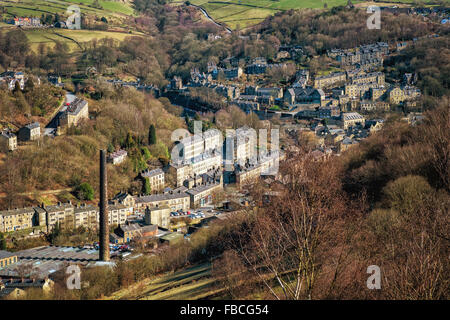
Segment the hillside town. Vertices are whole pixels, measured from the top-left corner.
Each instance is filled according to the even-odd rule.
[[[382,70],[383,61],[391,52],[388,44],[381,42],[347,50],[334,49],[327,52],[328,57],[336,60],[343,70],[311,77],[308,69],[295,70],[291,85],[283,86],[267,85],[261,86],[256,83],[268,83],[264,80],[267,71],[276,68],[281,70],[293,66],[282,62],[271,64],[263,58],[250,59],[247,65],[241,67],[241,61],[231,58],[221,64],[230,66],[226,68],[209,63],[207,73],[192,69],[190,80],[185,85],[180,77],[174,77],[168,86],[160,94],[164,96],[185,96],[190,94],[189,89],[202,87],[214,90],[230,105],[236,105],[247,113],[255,112],[263,121],[279,120],[280,127],[287,138],[294,138],[300,135],[306,137],[316,145],[311,155],[318,160],[327,158],[334,154],[339,155],[382,128],[384,120],[380,116],[398,108],[413,109],[421,91],[414,86],[416,75],[406,74],[395,83],[388,83]],[[175,147],[183,156],[171,160],[169,166],[143,170],[136,178],[150,185],[151,194],[133,195],[122,192],[109,201],[109,223],[113,228],[108,239],[115,255],[128,256],[134,246],[143,239],[159,239],[160,243],[170,243],[188,236],[190,227],[177,227],[181,218],[186,217],[197,223],[215,218],[228,209],[230,193],[226,196],[227,185],[240,188],[260,177],[277,179],[276,171],[270,172],[283,159],[286,151],[278,150],[258,151],[256,143],[256,130],[246,127],[235,130],[234,136],[227,136],[224,142],[220,131],[213,129],[182,138]],[[0,232],[8,234],[21,233],[23,237],[34,236],[50,233],[56,229],[67,230],[88,229],[97,230],[99,222],[99,207],[91,203],[73,203],[69,202],[50,205],[41,204],[33,207],[15,208],[0,211]],[[44,129],[47,134],[63,135],[66,130],[89,118],[89,104],[84,98],[75,98],[69,103],[64,103],[51,121],[52,130]],[[14,152],[20,143],[37,141],[43,133],[39,122],[33,122],[21,128],[18,132],[2,131],[0,138],[3,152]],[[36,252],[12,254],[4,251],[0,273],[2,277],[18,276],[18,268],[30,261],[24,256],[30,256],[32,261],[42,261]],[[27,77],[21,72],[9,71],[0,75],[10,90],[16,89],[16,84],[23,90]],[[126,160],[128,155],[126,150],[120,149],[108,154],[107,162],[117,167]],[[21,284],[13,282],[5,282],[3,293],[21,295]],[[299,47],[283,46],[278,55],[286,59],[302,51]],[[49,262],[37,270],[43,282],[35,285],[42,287],[49,282]],[[137,82],[132,83],[110,80],[111,84],[146,88]],[[420,118],[420,113],[413,113],[404,120],[411,122]],[[49,76],[48,82],[58,87],[62,80]],[[236,201],[242,206],[249,202],[242,194]],[[173,175],[175,184],[168,185],[165,175]],[[60,268],[65,264],[53,263],[51,271]],[[94,263],[95,259],[88,255],[85,263]],[[47,258],[57,253],[49,251]],[[76,259],[68,255],[66,260]],[[98,248],[95,242],[91,249]],[[392,50],[398,50],[398,43]]]
[[[428,26],[419,36],[405,27],[410,20],[401,20],[395,34],[359,37],[356,21],[354,26],[346,14],[355,8],[351,1],[334,10],[323,4],[323,11],[312,13],[307,29],[298,31],[303,12],[293,20],[284,10],[263,21],[260,26],[231,29],[212,19],[204,9],[188,1],[171,3],[133,1],[132,15],[83,16],[83,23],[91,28],[85,34],[94,33],[96,23],[107,30],[117,23],[133,25],[119,30],[123,40],[107,38],[80,41],[58,33],[58,40],[50,47],[34,41],[28,56],[12,61],[18,51],[0,51],[0,96],[2,103],[0,126],[0,159],[2,178],[0,197],[0,299],[23,299],[32,293],[52,296],[58,283],[67,278],[66,268],[75,265],[102,274],[101,281],[117,273],[120,290],[142,280],[134,270],[142,267],[142,278],[176,272],[200,263],[209,269],[193,281],[194,286],[202,287],[204,278],[213,277],[220,294],[198,295],[198,299],[224,297],[236,299],[277,297],[300,298],[284,290],[283,276],[300,266],[307,275],[316,260],[302,260],[311,243],[322,243],[311,233],[326,234],[326,272],[339,274],[342,254],[334,250],[351,247],[362,260],[355,268],[363,269],[368,260],[390,259],[390,248],[367,258],[359,250],[360,242],[368,247],[388,243],[385,247],[398,245],[396,228],[410,219],[414,207],[428,213],[432,205],[422,199],[433,198],[438,215],[445,211],[448,182],[447,159],[442,160],[446,130],[437,117],[430,120],[430,111],[448,102],[447,66],[438,70],[424,48],[428,45],[435,58],[449,34],[440,27],[449,25],[447,8],[381,7],[393,21],[398,13],[415,18]],[[16,39],[26,42],[28,37],[13,32],[57,32],[52,28],[68,28],[59,15],[9,16],[4,21],[13,33],[0,37],[0,44]],[[342,29],[338,40],[332,32],[334,15],[342,15],[357,39]],[[259,286],[239,292],[248,275]],[[284,16],[292,32],[283,33],[278,21]],[[207,23],[197,26],[199,9]],[[419,140],[420,133],[430,141],[435,135],[438,143]],[[180,39],[175,31],[166,36],[168,25],[181,33]],[[420,125],[435,126],[425,134]],[[309,44],[314,28],[321,29]],[[421,220],[411,234],[419,234]],[[356,272],[346,269],[346,280]],[[341,298],[335,292],[323,298]],[[83,289],[96,286],[84,281]],[[88,297],[104,298],[103,292]],[[312,290],[301,297],[311,298]],[[266,285],[269,276],[275,284]]]

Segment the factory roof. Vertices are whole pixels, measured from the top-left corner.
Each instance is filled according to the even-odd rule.
[[[29,129],[30,129],[30,130],[35,128],[39,128],[40,127],[40,123],[38,122],[34,122],[29,124],[28,124],[24,127]]]
[[[178,192],[167,193],[161,194],[155,194],[143,196],[138,196],[134,199],[136,199],[136,203],[144,203],[160,201],[168,200],[173,199],[188,197],[189,195],[184,192],[181,192],[181,190]]]
[[[17,255],[15,254],[7,251],[1,250],[0,250],[0,259],[1,259],[12,257]]]
[[[75,98],[75,100],[71,102],[69,106],[67,107],[66,112],[70,114],[76,115],[87,105],[87,101],[79,98]]]
[[[196,195],[200,193],[219,186],[221,185],[218,183],[210,183],[206,184],[203,184],[195,187],[185,192],[191,195]]]
[[[0,215],[5,216],[14,215],[19,214],[30,213],[30,214],[35,212],[34,208],[30,207],[26,207],[24,208],[18,208],[7,210],[0,211]]]
[[[153,177],[164,173],[162,169],[160,168],[156,168],[158,169],[150,170],[147,169],[141,172],[141,176],[144,177]]]

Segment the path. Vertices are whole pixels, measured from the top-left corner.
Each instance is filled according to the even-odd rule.
[[[225,29],[228,33],[232,33],[232,31],[231,29],[227,27],[223,24],[214,20],[208,13],[205,9],[199,6],[192,4],[189,5],[192,6],[200,10],[205,17],[210,21],[216,25]]]

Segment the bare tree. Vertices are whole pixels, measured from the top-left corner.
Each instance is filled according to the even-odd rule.
[[[259,201],[259,206],[254,210],[248,212],[249,225],[248,232],[237,240],[236,250],[251,270],[260,280],[269,291],[275,299],[312,299],[315,283],[321,272],[321,252],[330,238],[330,228],[339,216],[343,207],[339,204],[336,192],[339,188],[335,184],[339,181],[326,178],[334,174],[325,174],[323,165],[312,164],[306,157],[301,160],[289,161],[280,169],[284,190],[275,192],[267,192],[256,184],[253,188],[253,197]],[[333,165],[328,165],[327,170],[331,173]]]

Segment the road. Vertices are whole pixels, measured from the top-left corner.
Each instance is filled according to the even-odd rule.
[[[225,29],[227,32],[228,33],[232,33],[232,30],[224,25],[216,21],[210,16],[206,10],[199,6],[193,4],[189,4],[192,6],[200,10],[205,17],[210,21],[216,25],[220,27]]]
[[[71,103],[76,97],[73,93],[67,92],[65,97],[65,101],[64,102],[58,111],[52,119],[47,125],[44,130],[44,135],[51,136],[55,137],[55,134],[57,126],[57,120],[61,114],[61,113],[65,111],[67,107],[66,105],[67,103]]]

